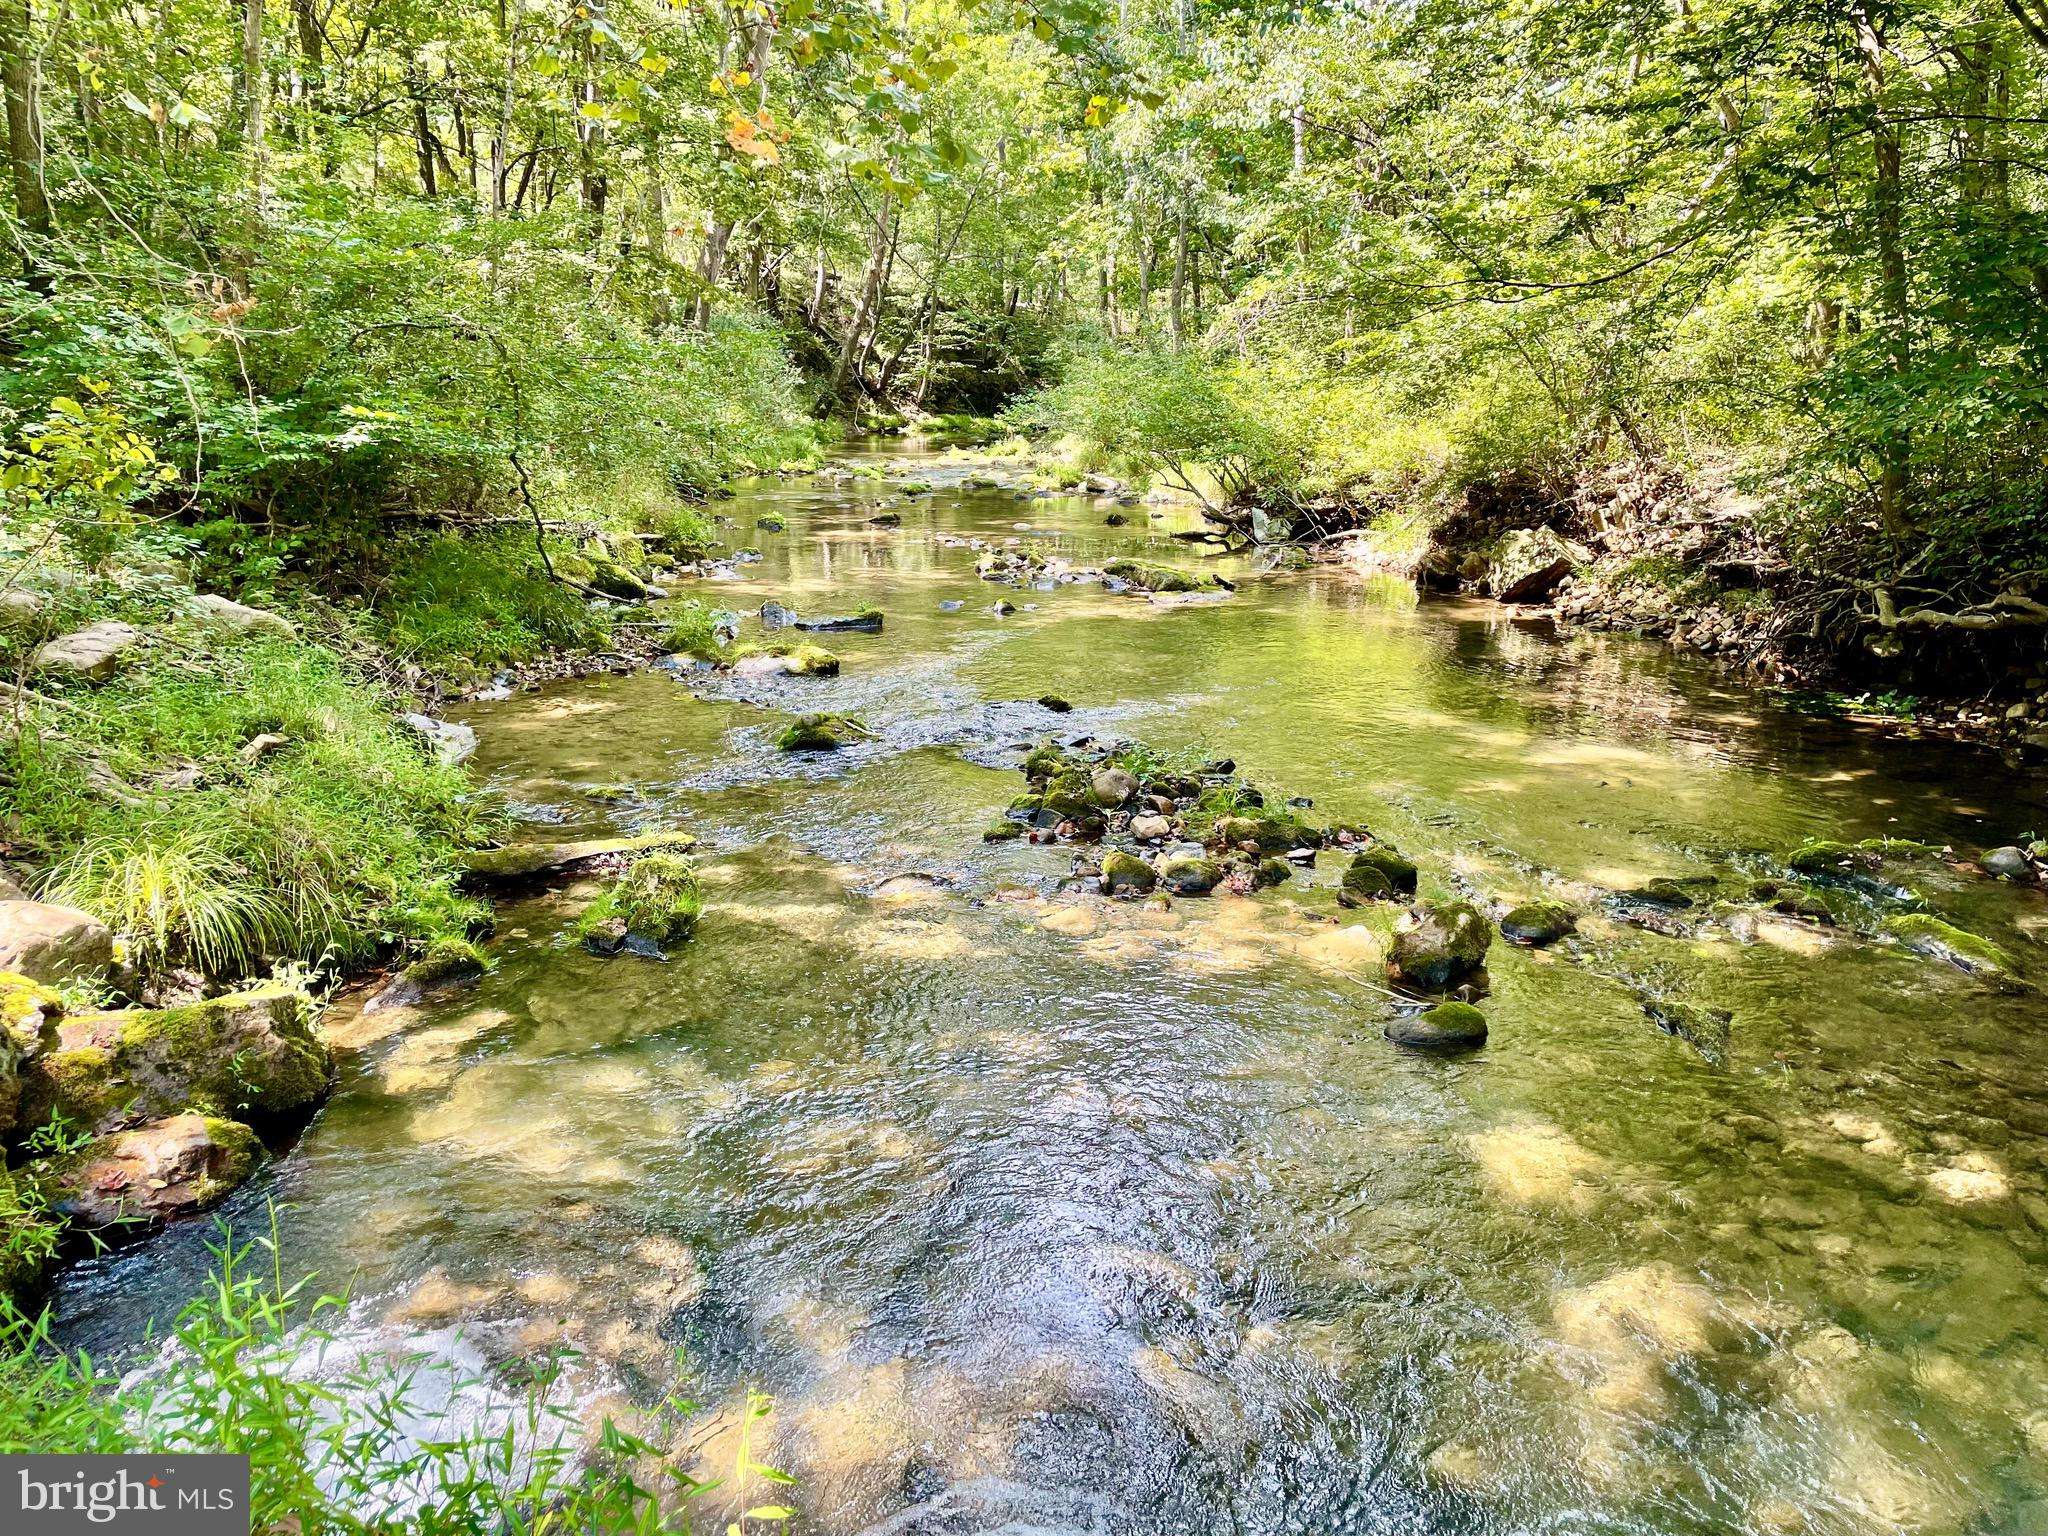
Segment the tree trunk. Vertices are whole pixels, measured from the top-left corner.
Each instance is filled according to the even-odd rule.
[[[1857,40],[1871,103],[1871,129],[1875,174],[1873,197],[1881,299],[1885,311],[1887,349],[1903,403],[1906,381],[1911,369],[1910,282],[1902,234],[1902,153],[1899,133],[1887,109],[1884,37],[1877,21],[1868,10],[1859,8],[1855,16]],[[1881,445],[1880,510],[1886,532],[1896,538],[1910,534],[1912,523],[1906,504],[1911,440],[1907,429],[1899,425],[1888,434]]]
[[[39,287],[46,287],[46,280],[38,280],[39,264],[35,246],[52,235],[51,212],[44,185],[44,158],[29,0],[0,0],[0,83],[4,83],[9,166],[16,214],[26,238],[18,242],[22,271]]]
[[[836,362],[832,382],[833,393],[844,398],[857,359],[861,352],[868,323],[879,302],[884,273],[890,257],[891,198],[885,193],[878,201],[873,224],[870,256],[854,313],[843,338]]]
[[[1181,349],[1185,339],[1184,296],[1187,275],[1188,253],[1186,208],[1184,202],[1176,215],[1172,273],[1169,300],[1169,338],[1171,346],[1176,350]]]

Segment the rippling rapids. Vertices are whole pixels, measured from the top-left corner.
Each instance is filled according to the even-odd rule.
[[[706,916],[670,963],[589,955],[567,933],[594,883],[501,905],[493,975],[422,1008],[337,1017],[342,1083],[298,1145],[228,1208],[252,1225],[279,1201],[284,1263],[352,1291],[351,1326],[399,1338],[451,1329],[493,1366],[566,1343],[593,1406],[647,1405],[678,1386],[704,1405],[678,1442],[718,1472],[749,1386],[773,1395],[765,1456],[796,1473],[804,1528],[826,1532],[2013,1533],[2048,1531],[2048,1039],[2048,897],[1934,866],[1919,880],[1938,910],[2010,952],[2018,977],[1998,985],[1918,955],[1791,920],[1640,926],[1596,899],[1654,878],[1762,868],[1806,837],[1910,836],[1973,852],[2048,824],[2041,785],[1970,749],[1884,737],[1794,714],[1722,673],[1629,638],[1565,634],[1492,605],[1436,601],[1336,568],[1263,576],[1231,560],[1234,595],[1174,606],[1085,584],[1018,590],[977,581],[968,537],[1096,562],[1116,552],[1193,563],[1153,512],[963,484],[989,467],[933,455],[910,466],[934,495],[836,475],[758,484],[718,507],[765,556],[688,591],[748,617],[770,598],[808,615],[883,609],[883,633],[823,635],[845,666],[832,680],[653,670],[554,685],[460,712],[481,733],[480,774],[539,838],[683,825],[699,836]],[[1365,823],[1419,862],[1424,894],[1499,901],[1558,891],[1589,909],[1577,936],[1551,951],[1493,950],[1489,1045],[1458,1060],[1408,1055],[1383,1038],[1385,913],[1339,911],[1334,855],[1277,890],[1147,907],[1066,889],[1073,849],[980,839],[1021,785],[1019,749],[1048,734],[1121,737],[1227,757],[1270,794],[1311,797],[1313,820]],[[204,1273],[205,1224],[73,1269],[60,1293],[67,1339],[125,1349]],[[859,715],[876,735],[839,753],[777,754],[775,731],[807,709]],[[1658,1026],[1645,1004],[1676,1000],[1727,1022],[1712,1050]]]

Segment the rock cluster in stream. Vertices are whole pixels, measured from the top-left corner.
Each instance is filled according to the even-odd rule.
[[[982,580],[1020,588],[1046,590],[1083,583],[1098,583],[1108,592],[1188,598],[1205,596],[1217,598],[1235,589],[1231,582],[1217,573],[1191,571],[1174,565],[1128,558],[1113,559],[1098,566],[1076,564],[1059,555],[1048,555],[1023,547],[988,548],[980,539],[966,541],[967,546],[981,549],[976,562],[976,573]]]

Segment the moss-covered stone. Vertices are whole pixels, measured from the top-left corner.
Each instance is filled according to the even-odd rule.
[[[2006,974],[2014,968],[2011,958],[1998,944],[1925,913],[1906,913],[1889,916],[1881,924],[1882,930],[1916,953],[1947,963],[1972,974]]]
[[[1405,896],[1413,896],[1418,888],[1418,870],[1415,864],[1388,844],[1376,843],[1355,852],[1350,868],[1369,867],[1379,871],[1395,893]]]
[[[646,600],[652,593],[647,584],[625,567],[614,560],[600,558],[590,561],[591,570],[585,584],[601,595],[623,601],[636,602]]]
[[[1535,901],[1522,904],[1509,911],[1500,921],[1501,933],[1508,942],[1525,947],[1544,947],[1576,931],[1576,918],[1568,907],[1554,901]]]
[[[1121,850],[1113,850],[1103,857],[1101,868],[1101,879],[1104,890],[1113,895],[1142,895],[1150,892],[1157,882],[1157,876],[1152,867],[1141,858]]]
[[[1294,871],[1292,864],[1284,858],[1270,856],[1260,859],[1253,872],[1253,883],[1255,888],[1270,888],[1285,883],[1293,877]]]
[[[1423,902],[1412,907],[1396,921],[1387,965],[1389,977],[1400,984],[1427,991],[1442,991],[1475,978],[1483,968],[1492,937],[1492,924],[1468,902]]]
[[[1048,781],[1043,798],[1044,809],[1059,818],[1079,820],[1096,818],[1099,813],[1090,776],[1073,769],[1063,769]]]
[[[1072,707],[1071,703],[1062,696],[1048,693],[1039,697],[1036,703],[1050,712],[1063,714],[1071,711]]]
[[[571,873],[580,867],[603,860],[632,856],[655,851],[687,852],[696,845],[696,837],[682,830],[668,829],[628,837],[582,840],[564,843],[528,843],[471,852],[464,859],[465,873],[477,882],[513,882]]]
[[[445,935],[432,940],[423,953],[402,970],[403,979],[423,989],[446,985],[480,976],[492,969],[493,962],[481,947],[467,938]]]
[[[54,1046],[33,1060],[25,1077],[22,1111],[27,1123],[39,1125],[60,1113],[72,1127],[102,1134],[125,1125],[195,1110],[238,1117],[281,1114],[310,1105],[325,1095],[332,1070],[328,1049],[312,1030],[310,1000],[293,988],[275,984],[172,1008],[79,1015],[58,1024]]]
[[[1067,754],[1058,746],[1050,742],[1045,742],[1034,748],[1027,754],[1022,764],[1022,771],[1028,780],[1037,781],[1046,780],[1066,770],[1070,765]]]
[[[786,531],[788,521],[780,514],[769,513],[757,517],[755,524],[756,528],[763,531],[778,532]]]
[[[1213,822],[1209,841],[1215,846],[1234,848],[1250,847],[1260,854],[1284,853],[1295,848],[1320,848],[1325,840],[1323,831],[1286,812],[1259,809],[1252,813],[1220,816]]]
[[[1003,842],[1017,839],[1025,835],[1026,829],[1024,823],[1015,820],[1004,819],[992,823],[984,829],[982,840],[987,843]]]
[[[1212,574],[1190,572],[1173,566],[1132,559],[1118,559],[1105,563],[1103,572],[1145,592],[1195,592],[1218,588],[1223,584]]]
[[[1197,896],[1209,894],[1221,880],[1221,869],[1215,861],[1198,856],[1182,855],[1168,859],[1159,870],[1159,882],[1169,893],[1179,896]]]
[[[1044,798],[1042,794],[1027,793],[1014,797],[1007,808],[1007,814],[1012,817],[1028,820],[1036,818],[1044,808]]]
[[[1797,873],[1811,877],[1837,877],[1850,872],[1874,870],[1882,864],[1881,856],[1873,850],[1853,844],[1838,841],[1817,839],[1805,842],[1792,852],[1787,861],[1789,867]]]
[[[578,919],[577,931],[595,951],[614,954],[622,949],[661,951],[690,937],[702,912],[702,897],[693,862],[682,855],[655,853],[635,861]]]
[[[829,677],[839,675],[842,663],[837,655],[826,648],[812,644],[803,644],[792,649],[787,656],[788,670],[792,675],[806,677]]]
[[[1376,865],[1354,859],[1342,875],[1337,898],[1340,905],[1348,908],[1360,906],[1372,901],[1391,901],[1399,899],[1386,873]]]
[[[59,1161],[48,1174],[55,1210],[78,1227],[98,1232],[116,1228],[135,1236],[176,1217],[211,1208],[245,1181],[264,1159],[264,1148],[252,1128],[233,1119],[192,1113],[162,1119],[100,1137]]]
[[[1484,1044],[1489,1036],[1486,1017],[1478,1008],[1462,1002],[1448,1001],[1436,1004],[1416,1015],[1396,1017],[1387,1024],[1385,1032],[1388,1040],[1413,1049],[1444,1052],[1472,1049]]]
[[[868,737],[871,733],[863,723],[851,717],[834,714],[807,714],[787,726],[776,738],[775,747],[783,752],[838,750],[850,740]]]

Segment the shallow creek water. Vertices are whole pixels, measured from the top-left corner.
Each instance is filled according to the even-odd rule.
[[[1620,920],[1592,891],[1735,864],[1756,871],[1806,836],[1910,835],[1974,850],[2048,823],[2041,786],[1966,748],[1899,741],[1794,715],[1721,673],[1628,638],[1562,635],[1489,605],[1434,601],[1338,569],[1240,578],[1227,601],[1174,608],[1087,584],[1021,592],[977,581],[963,534],[1096,560],[1126,549],[1185,559],[1163,515],[961,485],[985,466],[919,459],[934,496],[827,478],[761,483],[719,507],[766,558],[688,590],[748,616],[771,597],[809,614],[883,608],[886,632],[821,636],[845,661],[836,680],[610,675],[468,707],[483,776],[539,837],[682,825],[700,836],[707,915],[673,963],[588,956],[565,933],[592,884],[502,906],[494,975],[426,1008],[345,1021],[341,1087],[293,1150],[229,1209],[252,1225],[278,1200],[285,1263],[353,1291],[352,1327],[422,1333],[458,1324],[487,1365],[568,1341],[603,1401],[648,1403],[678,1383],[707,1406],[681,1433],[716,1472],[746,1385],[774,1395],[767,1450],[795,1473],[809,1530],[1210,1532],[2038,1532],[2048,1528],[2048,1063],[2039,994],[1789,922],[1662,934]],[[1268,792],[1313,797],[1315,818],[1364,822],[1419,861],[1425,894],[1510,898],[1556,889],[1591,905],[1579,937],[1548,953],[1494,948],[1488,1047],[1454,1061],[1407,1055],[1383,1039],[1385,913],[1339,912],[1336,856],[1275,891],[1147,907],[1061,890],[1072,850],[979,840],[1015,792],[1020,747],[1047,734],[1093,733],[1230,756]],[[72,1271],[61,1296],[72,1342],[121,1348],[184,1296],[205,1263],[203,1223]],[[1932,867],[1920,882],[1940,910],[2013,950],[2024,976],[2048,982],[2048,899]],[[860,714],[878,737],[839,754],[777,755],[774,730],[804,708]],[[1645,1015],[1646,995],[1730,1011],[1727,1047],[1706,1054]]]

